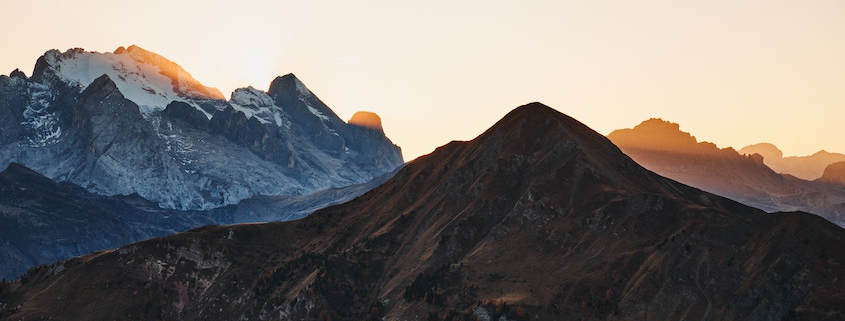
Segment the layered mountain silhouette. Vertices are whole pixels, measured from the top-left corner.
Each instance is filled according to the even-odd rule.
[[[125,196],[104,196],[91,193],[79,186],[68,182],[57,183],[19,164],[13,163],[0,173],[0,279],[14,280],[31,267],[54,262],[100,250],[112,249],[134,242],[177,233],[208,224],[229,224],[292,220],[306,216],[318,209],[350,200],[381,184],[391,176],[393,171],[366,183],[325,190],[302,196],[257,196],[232,205],[208,211],[181,211],[161,208],[136,194]]]
[[[800,179],[790,175],[780,175],[765,165],[765,156],[759,154],[743,155],[731,148],[720,149],[715,144],[707,142],[698,142],[696,138],[688,133],[681,131],[678,124],[658,119],[650,119],[630,129],[623,129],[612,132],[607,137],[628,155],[641,165],[661,175],[715,194],[721,195],[770,212],[779,211],[804,211],[820,215],[839,225],[845,225],[845,190],[842,185],[828,184]]]
[[[738,152],[745,155],[758,154],[762,156],[766,165],[776,172],[791,175],[806,180],[814,180],[821,177],[826,167],[831,164],[836,162],[845,161],[845,154],[837,153],[831,153],[823,150],[808,156],[795,156],[783,157],[782,151],[774,145],[769,143],[761,143],[744,147]]]
[[[470,142],[452,142],[408,164],[385,183],[353,201],[324,209],[298,221],[232,226],[211,226],[164,238],[155,239],[34,269],[17,282],[0,287],[0,304],[10,319],[316,319],[321,320],[430,319],[495,320],[626,319],[646,320],[685,319],[842,319],[845,305],[845,231],[818,216],[802,213],[769,213],[661,177],[635,163],[606,138],[573,119],[537,102],[515,109],[484,133]]]
[[[321,190],[365,183],[403,165],[401,151],[378,129],[344,122],[297,78],[291,74],[275,78],[267,92],[250,87],[235,90],[228,102],[217,89],[205,86],[172,61],[135,45],[109,53],[89,52],[78,48],[65,51],[51,50],[38,59],[32,77],[26,77],[20,70],[0,79],[0,164],[19,163],[55,180],[72,182],[100,195],[127,195],[135,193],[167,209],[198,210],[223,207],[257,195],[305,195]]]

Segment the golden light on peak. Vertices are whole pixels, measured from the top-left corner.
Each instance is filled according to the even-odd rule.
[[[381,119],[376,113],[364,111],[357,111],[347,123],[351,124],[383,131]]]

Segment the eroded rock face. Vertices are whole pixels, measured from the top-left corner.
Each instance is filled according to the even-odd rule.
[[[578,319],[816,319],[845,317],[845,250],[845,230],[806,212],[770,214],[662,177],[637,165],[604,137],[571,118],[538,103],[517,108],[483,134],[469,142],[452,142],[408,164],[387,182],[355,200],[317,212],[300,220],[282,223],[208,227],[181,234],[134,244],[116,251],[82,257],[30,272],[25,279],[0,289],[0,301],[12,308],[12,318],[38,319],[43,318],[103,319],[111,315],[145,315],[166,319],[194,319],[213,314],[216,318],[270,320],[309,319],[411,319],[427,316],[523,320],[527,317],[545,320]],[[149,293],[142,301],[137,293]]]
[[[136,193],[166,208],[185,210],[208,209],[229,205],[257,195],[305,195],[323,189],[364,183],[391,171],[404,163],[399,149],[383,133],[344,123],[292,74],[277,78],[267,93],[250,87],[237,90],[230,101],[225,101],[216,89],[202,85],[174,63],[154,53],[132,46],[109,54],[73,49],[63,52],[51,50],[38,60],[33,77],[27,78],[19,73],[0,77],[0,147],[0,163],[18,162],[56,180],[76,183],[95,193],[108,195]]]

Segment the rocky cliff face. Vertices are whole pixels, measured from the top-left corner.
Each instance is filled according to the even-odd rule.
[[[167,208],[187,210],[216,208],[258,195],[304,195],[318,190],[364,183],[393,170],[403,163],[400,149],[380,131],[344,123],[292,74],[277,78],[267,93],[250,87],[237,90],[230,101],[225,101],[216,89],[204,86],[173,62],[135,46],[109,53],[100,53],[74,49],[63,52],[52,50],[39,58],[33,76],[29,78],[19,72],[0,77],[0,124],[4,129],[0,134],[0,163],[18,162],[54,179],[76,183],[95,193],[108,195],[136,193]]]
[[[0,300],[12,320],[45,318],[96,319],[111,318],[184,319],[213,318],[265,320],[313,319],[352,320],[458,319],[462,320],[677,319],[767,320],[772,319],[840,319],[845,317],[845,250],[845,231],[818,217],[803,213],[770,214],[659,176],[639,166],[604,137],[571,118],[538,103],[517,108],[483,134],[470,142],[452,142],[408,164],[386,183],[352,201],[317,212],[300,220],[280,223],[209,227],[170,237],[138,243],[107,253],[98,253],[33,270],[18,282],[0,287]]]

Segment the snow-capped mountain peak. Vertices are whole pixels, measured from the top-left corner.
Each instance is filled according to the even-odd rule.
[[[171,101],[185,101],[201,111],[209,118],[213,115],[189,100],[194,99],[225,99],[217,89],[204,86],[176,64],[159,55],[131,45],[128,49],[119,48],[113,53],[88,52],[80,48],[70,49],[64,52],[50,50],[42,57],[47,66],[40,66],[44,72],[50,72],[67,84],[79,86],[81,92],[97,78],[104,74],[114,81],[118,88],[125,97],[138,105],[142,114],[147,118],[154,112],[163,110]],[[37,66],[36,73],[40,72]]]
[[[267,93],[271,97],[277,101],[284,101],[290,103],[281,105],[297,105],[294,107],[284,109],[294,117],[303,117],[310,116],[323,123],[330,124],[336,124],[345,123],[329,108],[292,73],[290,73],[273,80]]]
[[[62,52],[53,49],[38,59],[32,77],[16,72],[8,77],[0,77],[0,162],[19,162],[57,180],[73,182],[93,192],[107,195],[136,193],[167,208],[186,209],[207,209],[233,204],[256,195],[301,195],[327,188],[362,183],[402,165],[401,151],[385,135],[347,124],[292,75],[277,77],[267,92],[250,87],[235,90],[228,102],[200,84],[173,62],[135,46],[104,53],[73,49]]]
[[[246,87],[237,89],[232,93],[230,102],[241,105],[248,105],[269,106],[273,104],[272,98],[267,95],[264,91],[257,89],[251,86]]]

